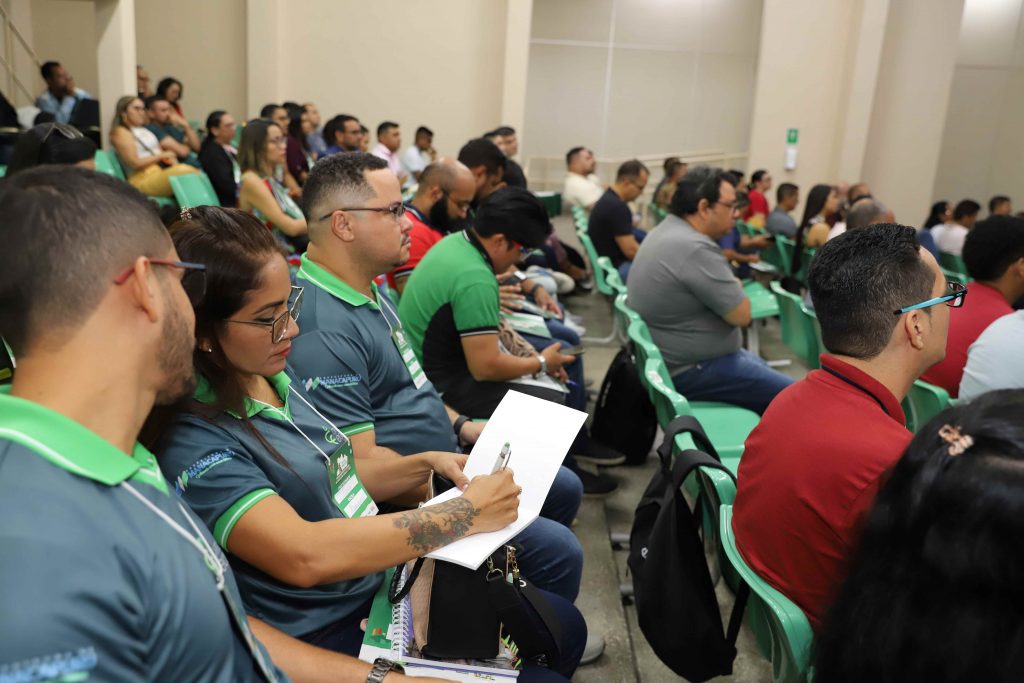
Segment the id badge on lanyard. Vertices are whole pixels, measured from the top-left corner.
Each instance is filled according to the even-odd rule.
[[[377,514],[378,508],[360,481],[354,465],[353,453],[351,443],[347,440],[328,457],[327,466],[333,501],[344,516],[348,518],[369,517]]]
[[[399,328],[392,329],[391,335],[394,343],[413,381],[415,388],[419,389],[426,383],[427,379],[424,371],[419,363],[403,329]]]

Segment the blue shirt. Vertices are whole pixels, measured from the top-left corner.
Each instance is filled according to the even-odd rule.
[[[77,87],[73,96],[69,95],[65,95],[59,100],[48,90],[38,97],[35,104],[41,111],[54,115],[56,122],[65,124],[69,123],[73,111],[79,100],[86,99],[93,99],[89,93]]]
[[[296,278],[306,289],[299,336],[294,339],[289,363],[307,390],[316,408],[336,424],[352,425],[352,429],[375,429],[376,443],[404,455],[431,450],[456,452],[458,445],[442,399],[429,380],[417,388],[392,338],[392,330],[402,329],[394,303],[373,285],[373,301],[304,256]]]
[[[0,584],[4,599],[0,615],[0,681],[76,680],[228,683],[260,680],[251,654],[235,627],[202,554],[149,506],[154,507],[194,538],[199,533],[223,567],[227,564],[203,526],[170,491],[152,455],[138,444],[130,457],[78,423],[27,400],[0,394]],[[229,567],[224,571],[225,589],[239,607],[242,601]]]
[[[208,413],[182,414],[158,447],[160,466],[177,491],[213,533],[216,542],[227,551],[230,534],[237,523],[252,506],[269,496],[280,495],[305,521],[316,522],[344,517],[333,499],[325,460],[316,447],[330,457],[339,447],[339,440],[331,426],[310,407],[305,391],[288,373],[281,373],[270,379],[285,406],[279,409],[246,398],[246,414],[253,425],[284,461],[275,458],[238,416],[210,408]],[[229,553],[228,557],[236,574],[246,612],[295,637],[316,631],[346,617],[372,597],[382,581],[382,573],[302,589],[280,581]],[[207,382],[201,379],[195,398],[200,404],[213,404],[215,397]]]

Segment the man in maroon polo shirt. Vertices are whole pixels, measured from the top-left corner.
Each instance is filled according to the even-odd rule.
[[[781,392],[770,404],[761,421],[747,439],[739,470],[733,522],[738,548],[754,570],[803,609],[816,629],[844,573],[844,565],[855,543],[860,523],[878,488],[911,439],[900,403],[919,374],[943,357],[949,319],[947,304],[961,304],[964,295],[948,292],[946,280],[932,255],[920,246],[913,228],[891,224],[879,224],[838,236],[820,249],[809,272],[809,287],[828,353],[822,356],[822,367]]]
[[[472,172],[463,163],[451,158],[442,158],[426,167],[420,175],[416,194],[406,205],[409,218],[413,225],[410,235],[410,254],[408,260],[388,274],[388,284],[401,294],[408,278],[427,252],[447,234],[459,231],[468,226],[468,213],[476,191],[476,184]]]
[[[1024,219],[1013,216],[995,215],[977,224],[967,237],[962,252],[967,271],[975,281],[970,285],[971,295],[960,308],[951,313],[945,358],[922,375],[922,379],[945,389],[953,398],[957,397],[970,346],[993,321],[1014,311],[1013,304],[1024,296]]]

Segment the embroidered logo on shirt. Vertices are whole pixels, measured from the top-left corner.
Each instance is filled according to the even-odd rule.
[[[308,379],[303,383],[307,391],[311,392],[320,387],[330,388],[354,386],[359,384],[362,380],[361,374],[345,374],[322,377],[313,377]]]
[[[183,494],[191,480],[202,476],[215,466],[231,459],[237,454],[230,450],[223,450],[209,454],[196,462],[178,476],[175,481],[175,491],[179,496]]]
[[[86,647],[73,651],[63,652],[4,665],[0,665],[0,683],[31,683],[45,681],[87,681],[90,677],[89,673],[97,666],[98,659],[95,649],[91,647]]]

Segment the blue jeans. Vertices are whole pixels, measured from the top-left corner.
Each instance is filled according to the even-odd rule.
[[[587,638],[587,626],[582,616],[570,601],[544,590],[544,596],[554,611],[561,629],[561,639],[559,645],[561,660],[557,669],[549,669],[530,663],[525,664],[518,680],[527,683],[567,683],[575,671],[583,654]],[[346,617],[318,631],[300,636],[299,639],[316,646],[355,657],[359,652],[364,636],[359,623],[370,614],[370,601]],[[533,612],[532,617],[539,631],[543,627],[541,619]]]
[[[718,401],[732,404],[763,414],[771,400],[782,390],[794,382],[791,378],[770,368],[764,360],[742,348],[737,352],[702,362],[672,378],[677,391],[690,401]]]
[[[624,285],[627,283],[629,273],[632,265],[632,261],[626,260],[621,263],[617,268],[620,279]]]
[[[578,540],[569,527],[576,516],[582,500],[583,489],[580,480],[572,471],[563,466],[559,470],[541,510],[541,516],[512,539],[519,548],[517,557],[524,576],[536,586],[556,594],[572,602],[578,596],[583,566],[583,550]]]

